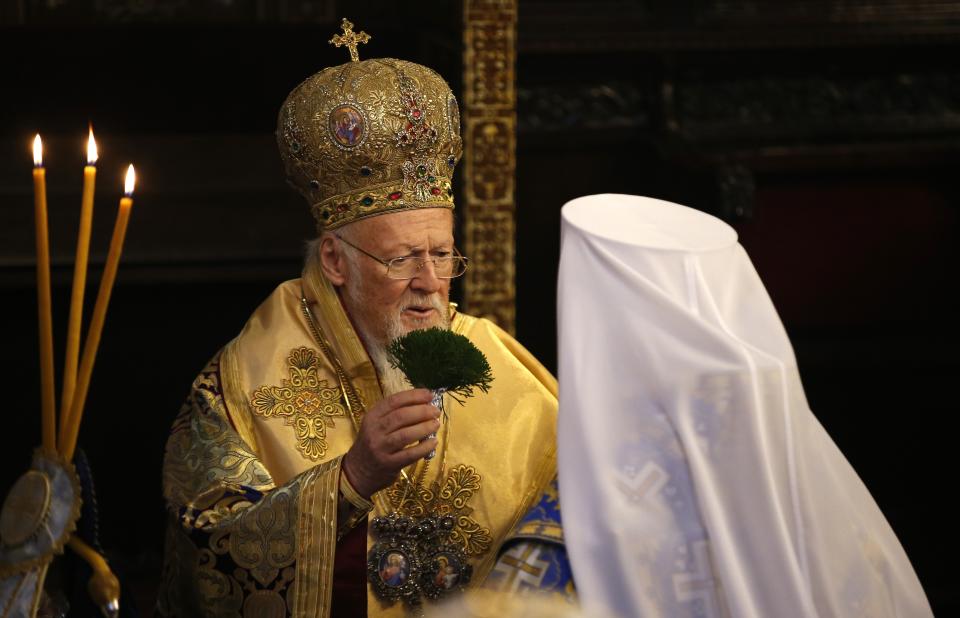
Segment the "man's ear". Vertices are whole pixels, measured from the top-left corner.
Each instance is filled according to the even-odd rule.
[[[321,240],[318,248],[321,267],[324,274],[333,286],[342,286],[346,280],[346,264],[342,252],[337,249],[335,237],[331,234],[326,234]]]

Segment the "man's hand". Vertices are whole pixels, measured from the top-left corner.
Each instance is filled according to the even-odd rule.
[[[377,491],[393,483],[402,468],[422,458],[436,448],[437,438],[429,438],[418,444],[412,444],[439,430],[440,425],[438,408],[430,404],[433,395],[429,389],[415,389],[394,394],[380,401],[364,413],[357,440],[343,458],[342,469],[353,488],[362,496],[368,498]]]

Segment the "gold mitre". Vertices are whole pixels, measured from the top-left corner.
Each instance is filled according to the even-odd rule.
[[[454,208],[451,177],[462,152],[459,109],[450,87],[435,71],[414,63],[390,58],[357,60],[356,44],[370,38],[364,32],[353,33],[351,23],[343,19],[344,34],[335,36],[331,43],[348,45],[353,61],[324,69],[305,80],[288,95],[278,116],[277,140],[289,182],[307,199],[320,231],[334,229],[359,219],[395,211],[422,208]]]

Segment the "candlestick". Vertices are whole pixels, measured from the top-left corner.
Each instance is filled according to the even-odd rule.
[[[34,168],[33,172],[36,240],[39,349],[41,371],[41,416],[43,449],[49,455],[56,455],[56,421],[55,417],[52,312],[50,280],[50,268],[45,170],[42,163],[42,142],[38,133],[34,141]]]
[[[60,416],[60,444],[62,449],[67,418],[70,411],[77,375],[77,366],[79,358],[81,327],[92,222],[96,172],[96,163],[98,156],[97,148],[91,126],[89,130],[87,157],[87,164],[84,169],[84,177],[79,226],[75,260],[72,292],[67,334],[63,375],[63,386]]]
[[[88,391],[97,349],[99,345],[108,306],[119,263],[132,204],[132,195],[135,178],[134,167],[129,165],[125,183],[126,196],[121,198],[112,238],[89,328],[85,342],[73,397],[65,431],[65,438],[61,445],[61,453],[68,461],[73,458],[85,401]]]
[[[120,589],[119,581],[110,568],[103,556],[78,537],[73,535],[68,542],[72,550],[85,560],[94,572],[87,584],[88,592],[97,606],[103,609],[119,609]]]

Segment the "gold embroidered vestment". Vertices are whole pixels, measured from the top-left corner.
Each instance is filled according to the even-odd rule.
[[[375,371],[330,285],[317,273],[306,272],[303,279],[283,283],[255,312],[239,336],[227,345],[201,373],[172,428],[164,464],[164,492],[170,516],[158,613],[168,616],[329,616],[333,561],[337,547],[337,503],[341,458],[357,436],[341,378],[315,340],[299,308],[302,289],[340,367],[366,408],[382,397]],[[375,495],[372,517],[392,513],[403,499],[405,513],[454,516],[457,525],[451,538],[463,551],[473,567],[471,586],[481,585],[493,565],[498,547],[547,486],[555,471],[556,382],[518,342],[488,321],[456,313],[451,327],[472,340],[490,360],[496,381],[491,392],[448,407],[452,440],[446,446],[446,464],[426,467],[419,485],[404,496],[401,482]],[[404,605],[378,601],[368,586],[368,616],[404,616]],[[368,535],[368,552],[376,541]]]

